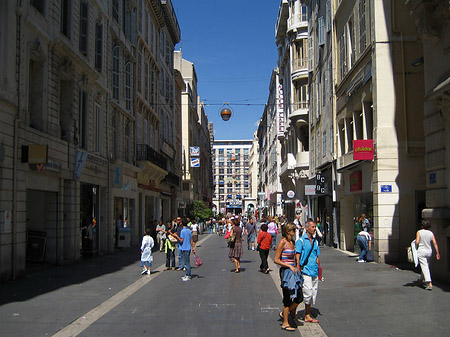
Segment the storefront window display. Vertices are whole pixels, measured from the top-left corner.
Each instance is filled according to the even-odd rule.
[[[354,197],[355,208],[354,225],[354,237],[356,243],[356,237],[358,233],[362,230],[366,230],[371,233],[373,238],[373,196],[371,192],[366,194],[356,195]]]

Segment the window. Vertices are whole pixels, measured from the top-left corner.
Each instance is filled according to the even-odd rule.
[[[324,18],[322,15],[318,20],[318,41],[319,45],[324,45],[325,43],[325,27]]]
[[[309,37],[308,38],[308,69],[310,72],[314,70],[314,55],[313,40],[311,36]]]
[[[150,105],[153,107],[155,103],[155,96],[156,92],[155,83],[155,72],[156,71],[152,70],[151,77],[151,84],[150,101]]]
[[[78,133],[79,143],[78,145],[82,148],[87,149],[87,93],[83,90],[79,90],[79,117],[78,122],[79,126]]]
[[[359,3],[359,54],[363,53],[367,45],[367,38],[366,17],[366,0],[360,0]]]
[[[148,62],[145,63],[144,80],[144,94],[145,100],[147,100],[148,102],[149,88],[149,66]]]
[[[100,153],[101,149],[101,106],[97,103],[95,103],[94,110],[94,151],[98,153]]]
[[[59,91],[60,89],[59,106],[60,111],[59,114],[60,138],[63,140],[70,142],[71,140],[71,134],[73,126],[72,115],[72,82],[65,80],[60,80]]]
[[[339,70],[340,80],[342,81],[345,76],[347,73],[347,46],[346,35],[346,31],[345,28],[339,38]]]
[[[112,83],[113,95],[113,99],[119,101],[119,95],[120,77],[119,72],[120,74],[120,47],[118,46],[114,46],[112,52],[112,58],[113,62],[112,67]]]
[[[43,94],[44,66],[43,62],[35,60],[30,60],[29,67],[29,94],[28,98],[29,120],[29,126],[36,129],[41,131],[45,131],[44,127],[45,127],[43,112]]]
[[[327,145],[326,136],[326,131],[324,131],[322,137],[322,157],[326,157],[325,156],[327,152],[327,148],[326,143]]]
[[[45,1],[43,0],[31,0],[31,5],[43,15],[44,15]]]
[[[353,16],[349,21],[347,25],[349,40],[348,39],[349,46],[348,50],[350,54],[349,57],[350,62],[349,63],[349,68],[350,68],[354,65],[356,57],[356,51],[355,32],[354,21]]]
[[[327,89],[326,80],[326,76],[327,72],[324,68],[322,71],[322,106],[325,106],[326,104],[326,87]]]
[[[145,41],[148,46],[149,40],[149,29],[150,21],[149,23],[150,17],[148,12],[146,9],[146,13],[145,17],[146,15],[145,26]]]
[[[142,55],[141,51],[138,51],[137,60],[137,89],[140,94],[142,94],[142,73],[141,75],[142,69]]]
[[[103,49],[103,25],[99,24],[96,24],[95,46],[95,68],[100,71],[102,70]]]
[[[86,56],[87,56],[88,50],[88,3],[86,2],[81,2],[80,5],[80,37],[79,48],[80,52]]]
[[[61,16],[60,27],[61,33],[70,38],[70,34],[71,16],[71,0],[62,0],[61,3]]]
[[[303,5],[301,7],[301,21],[306,22],[308,21],[307,8],[307,6]]]
[[[112,0],[112,15],[113,19],[117,22],[119,22],[119,0]]]
[[[137,21],[137,26],[138,32],[142,34],[143,20],[143,1],[145,0],[138,0],[138,6]]]
[[[124,136],[125,142],[125,146],[124,161],[130,163],[131,163],[131,122],[129,121],[127,121],[125,128],[125,132]]]
[[[331,0],[327,0],[326,5],[326,26],[327,32],[330,32],[331,30],[332,19],[331,18]]]
[[[111,122],[112,128],[113,141],[112,144],[112,155],[114,159],[119,159],[119,144],[118,129],[119,125],[118,124],[118,119],[117,114],[115,111],[112,116],[112,124]]]
[[[136,138],[137,144],[142,144],[142,131],[143,125],[142,114],[138,112],[136,121],[137,125],[136,127],[137,131],[136,131],[137,133]]]
[[[132,109],[132,66],[131,62],[127,62],[126,66],[125,67],[125,100],[126,110],[131,111]]]

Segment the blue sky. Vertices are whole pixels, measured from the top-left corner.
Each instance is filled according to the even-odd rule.
[[[181,42],[175,47],[182,50],[183,58],[194,63],[198,78],[198,95],[206,105],[205,109],[209,120],[214,123],[215,139],[219,140],[230,139],[252,139],[257,121],[261,118],[269,92],[269,82],[272,71],[276,66],[277,58],[277,50],[275,42],[275,27],[279,5],[279,0],[171,0],[181,29]],[[233,112],[232,118],[225,123],[219,116],[219,110],[224,102],[229,102]]]

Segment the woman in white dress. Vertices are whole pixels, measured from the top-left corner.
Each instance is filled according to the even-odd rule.
[[[432,255],[432,246],[433,244],[436,254],[436,259],[440,261],[440,256],[438,246],[435,237],[433,233],[430,229],[430,225],[429,221],[423,220],[422,223],[422,230],[417,231],[415,240],[417,249],[417,254],[422,273],[419,282],[423,283],[426,290],[432,290],[431,273],[430,275],[429,262]]]

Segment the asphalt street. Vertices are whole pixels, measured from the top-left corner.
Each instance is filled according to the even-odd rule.
[[[139,248],[135,247],[115,253],[84,260],[74,265],[50,267],[29,273],[26,278],[0,285],[0,336],[14,337],[33,336],[256,336],[281,336],[285,335],[322,336],[450,336],[450,286],[434,282],[434,291],[426,291],[412,282],[418,278],[417,271],[376,263],[356,263],[356,255],[325,247],[321,251],[321,264],[324,269],[324,281],[320,282],[318,299],[312,310],[321,324],[303,323],[303,304],[299,306],[296,332],[285,332],[280,329],[279,313],[281,308],[278,268],[274,265],[272,251],[270,265],[273,270],[268,276],[259,272],[259,252],[244,250],[241,273],[234,273],[234,264],[229,260],[225,239],[216,235],[200,235],[197,251],[205,265],[192,270],[192,281],[181,282],[183,271],[163,271],[165,260],[164,253],[154,252],[153,271],[151,275],[140,276]]]

